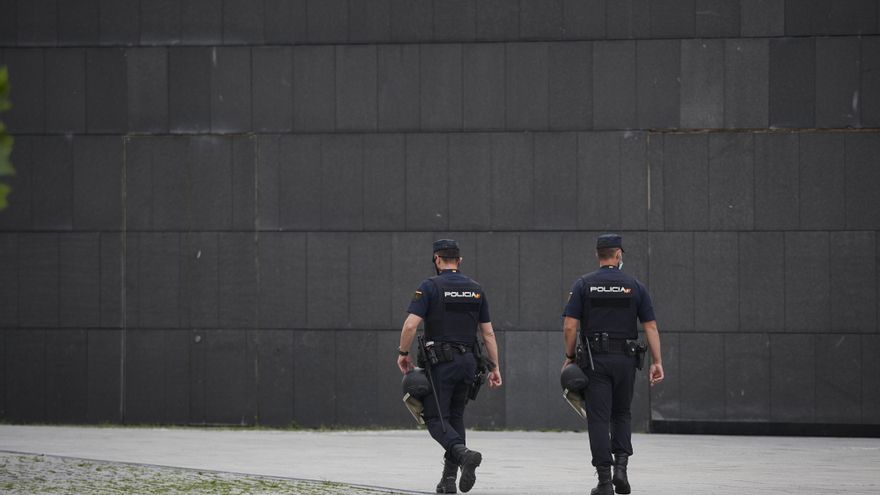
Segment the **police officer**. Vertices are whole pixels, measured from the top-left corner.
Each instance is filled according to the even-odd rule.
[[[637,342],[638,335],[637,320],[642,322],[652,359],[648,377],[652,386],[664,379],[661,357],[659,334],[649,293],[638,280],[622,271],[623,253],[622,238],[616,234],[605,234],[598,237],[596,246],[599,269],[580,277],[573,285],[564,313],[565,360],[562,368],[575,361],[577,332],[580,325],[582,346],[589,348],[591,359],[583,359],[578,363],[589,378],[585,396],[592,464],[596,468],[599,482],[590,495],[630,494],[631,490],[626,473],[628,459],[633,453],[631,441],[631,408],[636,368],[645,351]],[[612,463],[614,467],[613,478],[611,471]]]
[[[466,448],[466,435],[463,416],[470,388],[475,378],[477,364],[474,352],[477,345],[477,332],[481,332],[489,360],[494,366],[488,376],[489,387],[496,388],[502,384],[497,347],[485,294],[479,284],[459,271],[462,260],[457,242],[448,238],[434,241],[432,259],[437,275],[422,281],[409,304],[408,315],[402,327],[397,365],[403,374],[414,368],[408,352],[419,325],[423,322],[426,345],[437,358],[437,364],[425,363],[430,369],[436,392],[436,401],[431,394],[424,399],[424,417],[429,434],[445,449],[443,474],[436,493],[456,493],[456,478],[459,467],[462,473],[458,488],[467,493],[474,485],[476,478],[475,471],[482,461],[481,453]]]

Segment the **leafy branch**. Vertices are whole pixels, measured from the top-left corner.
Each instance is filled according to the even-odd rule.
[[[4,123],[0,120],[0,210],[4,209],[8,206],[7,197],[11,191],[11,186],[1,180],[4,177],[15,176],[15,171],[10,160],[13,146],[13,138],[7,132]],[[3,66],[0,69],[0,112],[8,111],[11,107],[11,103],[9,99],[10,91],[11,87],[9,81],[7,67]]]

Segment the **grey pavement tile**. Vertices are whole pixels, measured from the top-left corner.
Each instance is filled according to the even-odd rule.
[[[391,41],[396,42],[404,42],[427,41],[433,39],[433,12],[431,0],[391,0]]]
[[[336,334],[338,342],[344,342],[363,354],[367,358],[358,360],[351,359],[350,351],[343,346],[336,346],[336,359],[337,367],[336,380],[334,389],[338,395],[347,398],[341,401],[335,401],[335,423],[342,425],[373,425],[375,420],[377,407],[375,399],[377,390],[380,385],[377,380],[377,369],[380,363],[377,359],[370,357],[377,356],[377,344],[376,333],[372,331],[356,330],[338,330]],[[381,365],[388,366],[389,362],[382,362]]]
[[[252,68],[251,49],[246,47],[214,47],[211,54],[211,131],[215,133],[248,132],[252,127],[252,119],[251,74]]]
[[[336,344],[336,332],[331,330],[295,331],[293,344],[294,356],[294,400],[293,404],[294,420],[298,426],[315,427],[334,424],[336,420],[335,413],[335,397],[326,391],[335,389],[337,368],[335,353],[325,353],[326,349],[333,349]]]
[[[434,41],[474,41],[476,34],[476,11],[479,0],[447,0],[442,2],[433,2],[433,25]]]
[[[777,38],[770,40],[769,77],[770,84],[769,95],[769,122],[772,127],[798,127],[811,128],[815,126],[816,89],[815,52],[815,38]]]
[[[476,129],[504,129],[506,114],[506,45],[499,43],[469,43],[462,46],[463,80],[463,128],[467,130]]]
[[[125,133],[128,129],[127,69],[126,64],[126,52],[120,48],[88,49],[86,59],[86,121],[88,133],[109,133],[118,134]]]
[[[18,35],[17,30],[17,0],[0,0],[0,9],[7,14],[0,18],[0,44],[7,46],[11,46],[16,45]],[[75,25],[77,24],[76,19],[71,19],[66,23],[63,22],[59,27],[59,35],[70,35],[72,31],[76,31]],[[0,401],[5,400],[0,397]]]
[[[5,389],[7,397],[13,397],[17,400],[6,403],[5,416],[12,421],[25,421],[34,422],[46,420],[46,397],[45,393],[46,371],[44,364],[46,331],[39,329],[15,330],[11,329],[4,331],[6,354],[4,358],[7,380]],[[9,377],[20,377],[14,381]]]
[[[870,229],[880,227],[880,215],[876,208],[865,207],[873,202],[875,197],[875,190],[873,186],[878,183],[878,171],[876,165],[876,161],[880,147],[880,136],[876,133],[856,133],[845,136],[845,154],[846,158],[844,167],[846,179],[845,191],[846,201],[846,224],[847,228]]]
[[[739,262],[740,256],[736,232],[695,232],[694,237],[694,285],[695,327],[698,331],[710,333],[715,332],[737,332],[740,328],[739,314],[740,304],[739,297],[741,290],[739,275],[740,271]]]
[[[477,234],[477,253],[479,257],[476,261],[476,270],[479,276],[478,280],[482,285],[486,293],[486,298],[490,305],[491,316],[494,328],[501,331],[520,327],[520,277],[519,270],[511,270],[508,259],[519,259],[520,254],[519,235],[512,233],[502,233],[489,232]]]
[[[873,37],[862,38],[860,65],[861,69],[860,80],[860,104],[860,119],[862,127],[880,127],[880,39]]]
[[[636,43],[631,41],[593,42],[593,129],[612,129],[617,130],[635,128],[637,124],[636,93]]]
[[[825,128],[835,128],[858,127],[860,123],[859,101],[861,40],[854,37],[845,37],[841,38],[817,38],[816,43],[816,80],[815,84],[816,98],[816,127]]]
[[[606,14],[606,2],[602,0],[562,0],[562,7],[564,16],[563,23],[563,39],[604,39],[606,30],[605,22]]]
[[[145,423],[160,418],[164,421],[165,389],[163,353],[165,349],[164,332],[160,330],[130,329],[126,331],[125,345],[124,381],[123,386],[126,390],[123,406],[125,422],[131,424]]]
[[[255,176],[257,228],[261,230],[276,230],[280,228],[280,177],[281,173],[280,166],[282,159],[280,147],[280,139],[278,135],[262,135],[257,138],[256,147],[257,156]]]
[[[32,0],[30,1],[18,1],[15,13],[17,18],[18,34],[18,41],[19,45],[53,46],[57,44],[58,24],[58,12],[57,3],[52,0]]]
[[[406,230],[420,230],[445,229],[448,225],[448,134],[408,134],[406,138]]]
[[[257,247],[252,234],[245,232],[237,233],[219,233],[218,238],[218,310],[218,323],[221,328],[234,328],[249,329],[256,328],[259,292],[257,265]]]
[[[376,80],[377,94],[377,127],[382,130],[408,130],[417,129],[420,124],[420,47],[416,45],[379,45],[377,49],[378,64]]]
[[[217,232],[188,232],[181,235],[180,272],[180,281],[181,327],[199,329],[216,328],[220,327],[219,314],[220,289],[218,281],[219,275],[219,249]]]
[[[88,384],[87,363],[87,331],[66,329],[64,330],[50,330],[46,332],[45,360],[46,366],[45,384],[46,404],[46,420],[51,422],[74,423],[83,423],[87,415],[87,388]]]
[[[211,49],[199,47],[181,47],[169,49],[168,60],[168,73],[169,77],[168,92],[169,130],[176,133],[195,132],[207,132],[211,126],[212,95],[211,90]]]
[[[377,126],[377,50],[375,46],[369,45],[355,45],[351,46],[337,46],[336,51],[336,128],[341,131],[352,130],[375,130]]]
[[[549,88],[548,83],[548,57],[550,43],[513,43],[506,45],[506,128],[512,130],[535,130],[546,129],[548,125]]]
[[[724,124],[724,40],[716,40],[696,39],[694,40],[681,40],[681,100],[680,123],[683,128],[720,128]]]
[[[199,45],[216,45],[222,43],[223,35],[223,7],[212,0],[187,0],[181,2],[180,8],[181,26],[181,42],[186,44]]]
[[[799,227],[799,136],[795,133],[760,133],[754,135],[755,154],[755,187],[754,191],[755,201],[754,221],[756,230],[795,229]]]
[[[767,39],[739,39],[724,41],[724,128],[765,128],[768,124],[769,114],[768,97],[769,87],[769,43]]]
[[[463,133],[449,135],[449,225],[451,229],[472,230],[479,230],[487,228],[491,225],[491,203],[485,199],[491,196],[491,177],[492,173],[491,150],[491,137],[487,134]]]
[[[49,328],[59,326],[59,266],[59,255],[58,234],[42,233],[21,233],[19,237],[19,287],[18,302],[20,327],[32,327]]]
[[[123,268],[124,264],[123,255],[123,233],[101,234],[100,255],[101,266],[100,271],[100,298],[101,328],[121,328],[123,320],[123,290],[124,285]]]
[[[349,27],[348,40],[353,43],[362,42],[383,42],[391,40],[391,7],[390,0],[370,0],[366,1],[349,2]],[[304,2],[307,0],[296,0]]]
[[[770,334],[756,333],[754,334],[728,334],[724,336],[724,362],[725,410],[724,419],[736,421],[766,421],[770,416]]]
[[[521,0],[520,5],[520,21],[519,38],[525,40],[535,39],[552,40],[562,39],[563,30],[563,3],[559,0]]]
[[[368,230],[401,230],[405,229],[406,215],[405,205],[406,199],[405,181],[406,159],[406,136],[399,134],[376,134],[363,136],[363,153],[364,181],[363,187],[364,206],[364,228]]]
[[[549,129],[580,129],[592,127],[592,44],[588,42],[567,42],[549,44],[548,81]]]
[[[877,24],[880,7],[875,0],[855,0],[846,2],[834,1],[828,1],[828,33],[832,35],[851,35],[878,34]]]
[[[168,97],[168,51],[163,47],[152,47],[150,48],[130,48],[125,51],[125,56],[127,67],[127,104],[128,130],[132,132],[149,132],[162,133],[168,131],[169,118]]]
[[[321,161],[321,136],[299,135],[285,135],[280,137],[278,171],[279,228],[288,229],[319,229],[321,225],[321,200],[320,196],[322,176]]]
[[[681,419],[686,420],[708,420],[725,416],[725,388],[719,385],[725,382],[725,369],[717,364],[724,361],[724,335],[716,334],[697,333],[680,335],[681,403]]]
[[[740,0],[740,19],[741,23],[740,34],[744,37],[781,36],[785,34],[785,0]]]
[[[243,330],[212,330],[206,332],[202,343],[205,347],[206,362],[205,375],[205,419],[207,423],[221,423],[247,425],[254,424],[255,418],[256,386],[251,354],[253,351],[247,346],[248,332]]]
[[[785,250],[784,234],[780,232],[740,232],[739,237],[739,278],[741,285],[739,296],[739,314],[740,328],[744,331],[782,332],[785,327],[785,264],[781,262],[759,265],[747,261],[759,258],[767,253],[777,253],[777,257],[782,257]]]
[[[649,182],[657,173],[653,170],[649,171],[650,164],[647,152],[647,148],[649,136],[647,133],[624,133],[620,139],[620,173],[621,183],[625,185],[621,190],[621,204],[627,206],[621,210],[620,225],[622,229],[647,229],[649,213],[657,208],[657,201],[663,198],[656,196],[656,192],[649,187]]]
[[[578,183],[578,135],[574,133],[540,133],[535,135],[535,148],[534,209],[532,223],[532,228],[537,230],[562,229],[571,229],[577,226],[578,213],[577,209],[579,196]]]
[[[511,428],[523,429],[545,427],[547,402],[533,399],[536,390],[541,390],[547,382],[547,375],[551,372],[543,361],[533,357],[547,354],[548,343],[544,331],[517,331],[506,334],[506,359],[509,364],[506,369],[506,380],[503,388],[507,405],[506,425]]]
[[[9,328],[15,328],[19,326],[18,310],[19,276],[19,257],[18,234],[14,233],[1,233],[0,238],[0,271],[5,274],[4,283],[0,285],[0,300],[4,300],[4,304],[0,306],[0,327]]]
[[[790,332],[826,332],[830,326],[830,259],[829,232],[786,232],[784,256],[785,270],[785,329]]]
[[[308,41],[307,24],[307,0],[264,0],[263,12],[264,16],[264,38],[267,44],[293,44]],[[365,2],[355,2],[355,5],[361,5]],[[351,41],[360,41],[353,36]]]
[[[588,229],[611,229],[620,224],[621,210],[620,206],[621,188],[619,179],[620,167],[620,132],[588,132],[578,134],[577,151],[577,174],[576,178],[577,192],[576,217],[578,227]]]
[[[398,324],[397,318],[391,318],[397,311],[392,311],[392,306],[396,307],[396,301],[392,301],[392,233],[373,233],[351,233],[349,255],[350,274],[350,292],[348,304],[349,314],[349,326],[354,328],[377,329],[392,328]]]
[[[306,274],[306,234],[290,232],[265,232],[260,234],[258,241],[259,292],[259,326],[264,329],[285,328],[304,328],[306,324],[306,307],[307,297]]]
[[[140,36],[140,12],[138,0],[99,0],[98,10],[99,20],[98,31],[100,35],[100,43],[106,45],[128,45],[138,43]]]
[[[186,195],[190,203],[191,221],[191,229],[199,231],[218,230],[229,230],[232,226],[233,199],[232,194],[232,138],[214,135],[193,137],[189,139],[188,154],[185,164],[189,166],[189,190]]]
[[[648,0],[622,0],[614,2],[606,2],[606,39],[643,39],[656,37],[652,32],[652,26],[651,5]]]
[[[695,313],[701,309],[695,306],[695,268],[690,260],[694,259],[695,250],[694,243],[694,234],[690,232],[674,232],[656,233],[652,232],[649,236],[649,249],[651,254],[648,267],[650,279],[652,300],[659,327],[674,332],[685,332],[695,330]]]
[[[559,306],[564,302],[554,289],[560,285],[562,278],[561,256],[563,251],[562,233],[536,233],[524,233],[520,235],[519,257],[520,269],[520,286],[526,290],[520,290],[520,327],[531,330],[544,331],[558,330],[561,325]]]
[[[99,326],[101,321],[100,308],[100,263],[100,235],[95,233],[82,234],[72,233],[59,236],[58,259],[59,257],[58,298],[58,310],[59,324],[64,327],[95,328]]]
[[[351,282],[350,277],[350,233],[308,233],[306,249],[307,255],[306,279],[307,299],[307,328],[345,328],[349,321],[350,291]]]
[[[45,131],[51,133],[84,133],[86,129],[86,91],[87,87],[86,76],[86,50],[79,48],[65,48],[45,51],[44,59],[46,80],[54,83],[44,85],[45,94],[44,98],[45,112]]]
[[[664,202],[665,224],[666,229],[682,229],[705,230],[710,226],[709,203],[709,179],[708,136],[704,134],[669,134],[664,137],[663,160],[663,198],[675,198],[675,200]]]
[[[64,137],[39,137],[34,142],[31,178],[34,186],[31,198],[32,203],[33,225],[34,230],[71,230],[73,225],[73,166],[71,141]]]
[[[338,43],[347,41],[349,28],[349,9],[347,0],[308,0],[306,9],[307,15],[308,41],[315,43]]]
[[[333,130],[335,126],[335,48],[331,46],[295,46],[294,51],[294,129],[299,132],[306,131],[320,131]]]
[[[493,229],[521,229],[530,223],[533,213],[534,190],[533,186],[534,149],[533,134],[529,133],[491,134],[492,145],[492,191],[491,196]]]
[[[258,363],[256,389],[256,415],[258,424],[273,426],[290,426],[293,417],[294,382],[293,343],[294,332],[287,330],[258,330],[248,333],[249,347],[254,353],[254,357]]]
[[[683,1],[669,0],[650,1],[650,26],[651,36],[655,38],[690,38],[696,36],[707,36],[703,33],[695,33],[695,29],[698,24],[696,4],[699,0],[687,0]],[[633,10],[637,9],[634,4]]]
[[[877,262],[875,232],[836,232],[830,235],[835,256],[849,261],[844,264],[836,265],[830,274],[830,314],[831,326],[829,330],[836,333],[852,333],[856,332],[873,333],[877,330],[877,287],[876,268]]]
[[[14,89],[14,105],[2,116],[8,131],[14,134],[29,133],[41,133],[45,130],[47,112],[46,103],[58,103],[63,96],[56,96],[56,92],[62,91],[71,84],[76,85],[75,81],[66,81],[58,89],[53,81],[51,94],[45,94],[46,71],[44,66],[45,51],[28,49],[5,49],[0,52],[3,66],[7,66],[10,84]],[[73,61],[68,61],[69,55],[81,54],[81,52],[60,51],[57,55],[53,50],[49,57],[49,63],[54,65],[63,62],[67,65],[73,65]],[[55,122],[58,109],[54,108],[50,110],[53,116],[52,129],[59,127]],[[58,72],[54,67],[50,67],[50,73],[54,75]],[[78,73],[72,70],[70,75],[75,80]],[[74,98],[66,103],[75,103],[79,101]]]
[[[140,45],[172,45],[180,42],[180,0],[155,0],[150,2],[143,2],[139,4],[140,24]]]
[[[252,231],[257,224],[255,211],[256,197],[256,170],[257,150],[256,143],[257,137],[252,135],[231,136],[232,172],[232,224],[234,229]]]
[[[841,172],[845,169],[845,135],[838,133],[801,133],[799,144],[799,183],[800,227],[804,229],[832,229],[846,224],[846,174]]]
[[[518,37],[520,28],[520,9],[518,0],[485,0],[476,2],[476,39],[481,40],[510,40]]]
[[[120,407],[120,384],[121,378],[119,373],[121,358],[121,330],[89,330],[87,338],[87,391],[86,398],[87,402],[86,423],[121,422]]]
[[[638,40],[636,44],[637,75],[636,92],[638,115],[638,124],[640,128],[678,128],[680,121],[681,51],[681,40]]]
[[[880,361],[874,358],[880,350],[880,335],[861,335],[861,345],[860,343],[862,364],[861,374],[862,378],[861,399],[861,420],[863,424],[869,424],[880,417],[880,396],[874,392],[880,387]]]
[[[124,240],[126,248],[125,267],[125,321],[128,328],[178,328],[180,321],[180,269],[179,265],[180,251],[180,235],[175,233],[145,233],[139,234],[127,233]]]
[[[190,384],[191,366],[190,351],[191,341],[190,332],[183,330],[164,330],[164,348],[163,356],[164,378],[166,383],[164,397],[163,412],[165,416],[164,422],[178,424],[191,421],[191,391]]]
[[[258,44],[264,41],[264,3],[247,0],[224,0],[222,4],[222,17],[223,21],[222,34],[224,44]]]
[[[835,424],[861,424],[862,386],[861,388],[862,365],[861,338],[857,335],[816,335],[815,340],[816,381],[815,386],[816,405],[815,422]]]
[[[321,164],[321,227],[325,230],[362,230],[364,224],[363,209],[363,135],[331,135],[323,136],[321,146],[322,159]]]
[[[252,71],[253,131],[258,132],[290,132],[293,128],[293,49],[289,47],[261,47],[252,49]]]
[[[753,135],[740,133],[726,134],[713,134],[709,136],[709,201],[710,229],[715,230],[752,230],[754,226],[754,190],[755,186],[754,147]]]
[[[740,17],[742,8],[739,1],[732,2],[724,0],[695,0],[695,36],[700,37],[739,37],[741,25]]]
[[[785,0],[785,36],[794,36],[823,35],[829,34],[830,14],[830,7],[832,2],[829,0],[818,0],[807,2],[797,2],[794,0]]]
[[[462,46],[458,44],[434,44],[428,45],[422,44],[419,49],[420,71],[420,124],[422,130],[451,130],[462,129]]]

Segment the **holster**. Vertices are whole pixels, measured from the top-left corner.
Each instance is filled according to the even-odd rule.
[[[647,349],[647,345],[636,340],[629,340],[626,341],[625,354],[629,356],[633,356],[637,358],[636,368],[641,371],[644,366],[645,356]]]

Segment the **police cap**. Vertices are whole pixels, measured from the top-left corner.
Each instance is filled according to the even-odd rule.
[[[439,251],[446,250],[455,251],[454,255],[458,257],[459,248],[458,244],[455,240],[449,239],[440,239],[433,242],[433,252],[436,253]]]
[[[623,252],[622,242],[622,238],[620,235],[611,233],[612,234],[606,234],[600,235],[597,239],[596,249],[613,248],[620,248]]]

